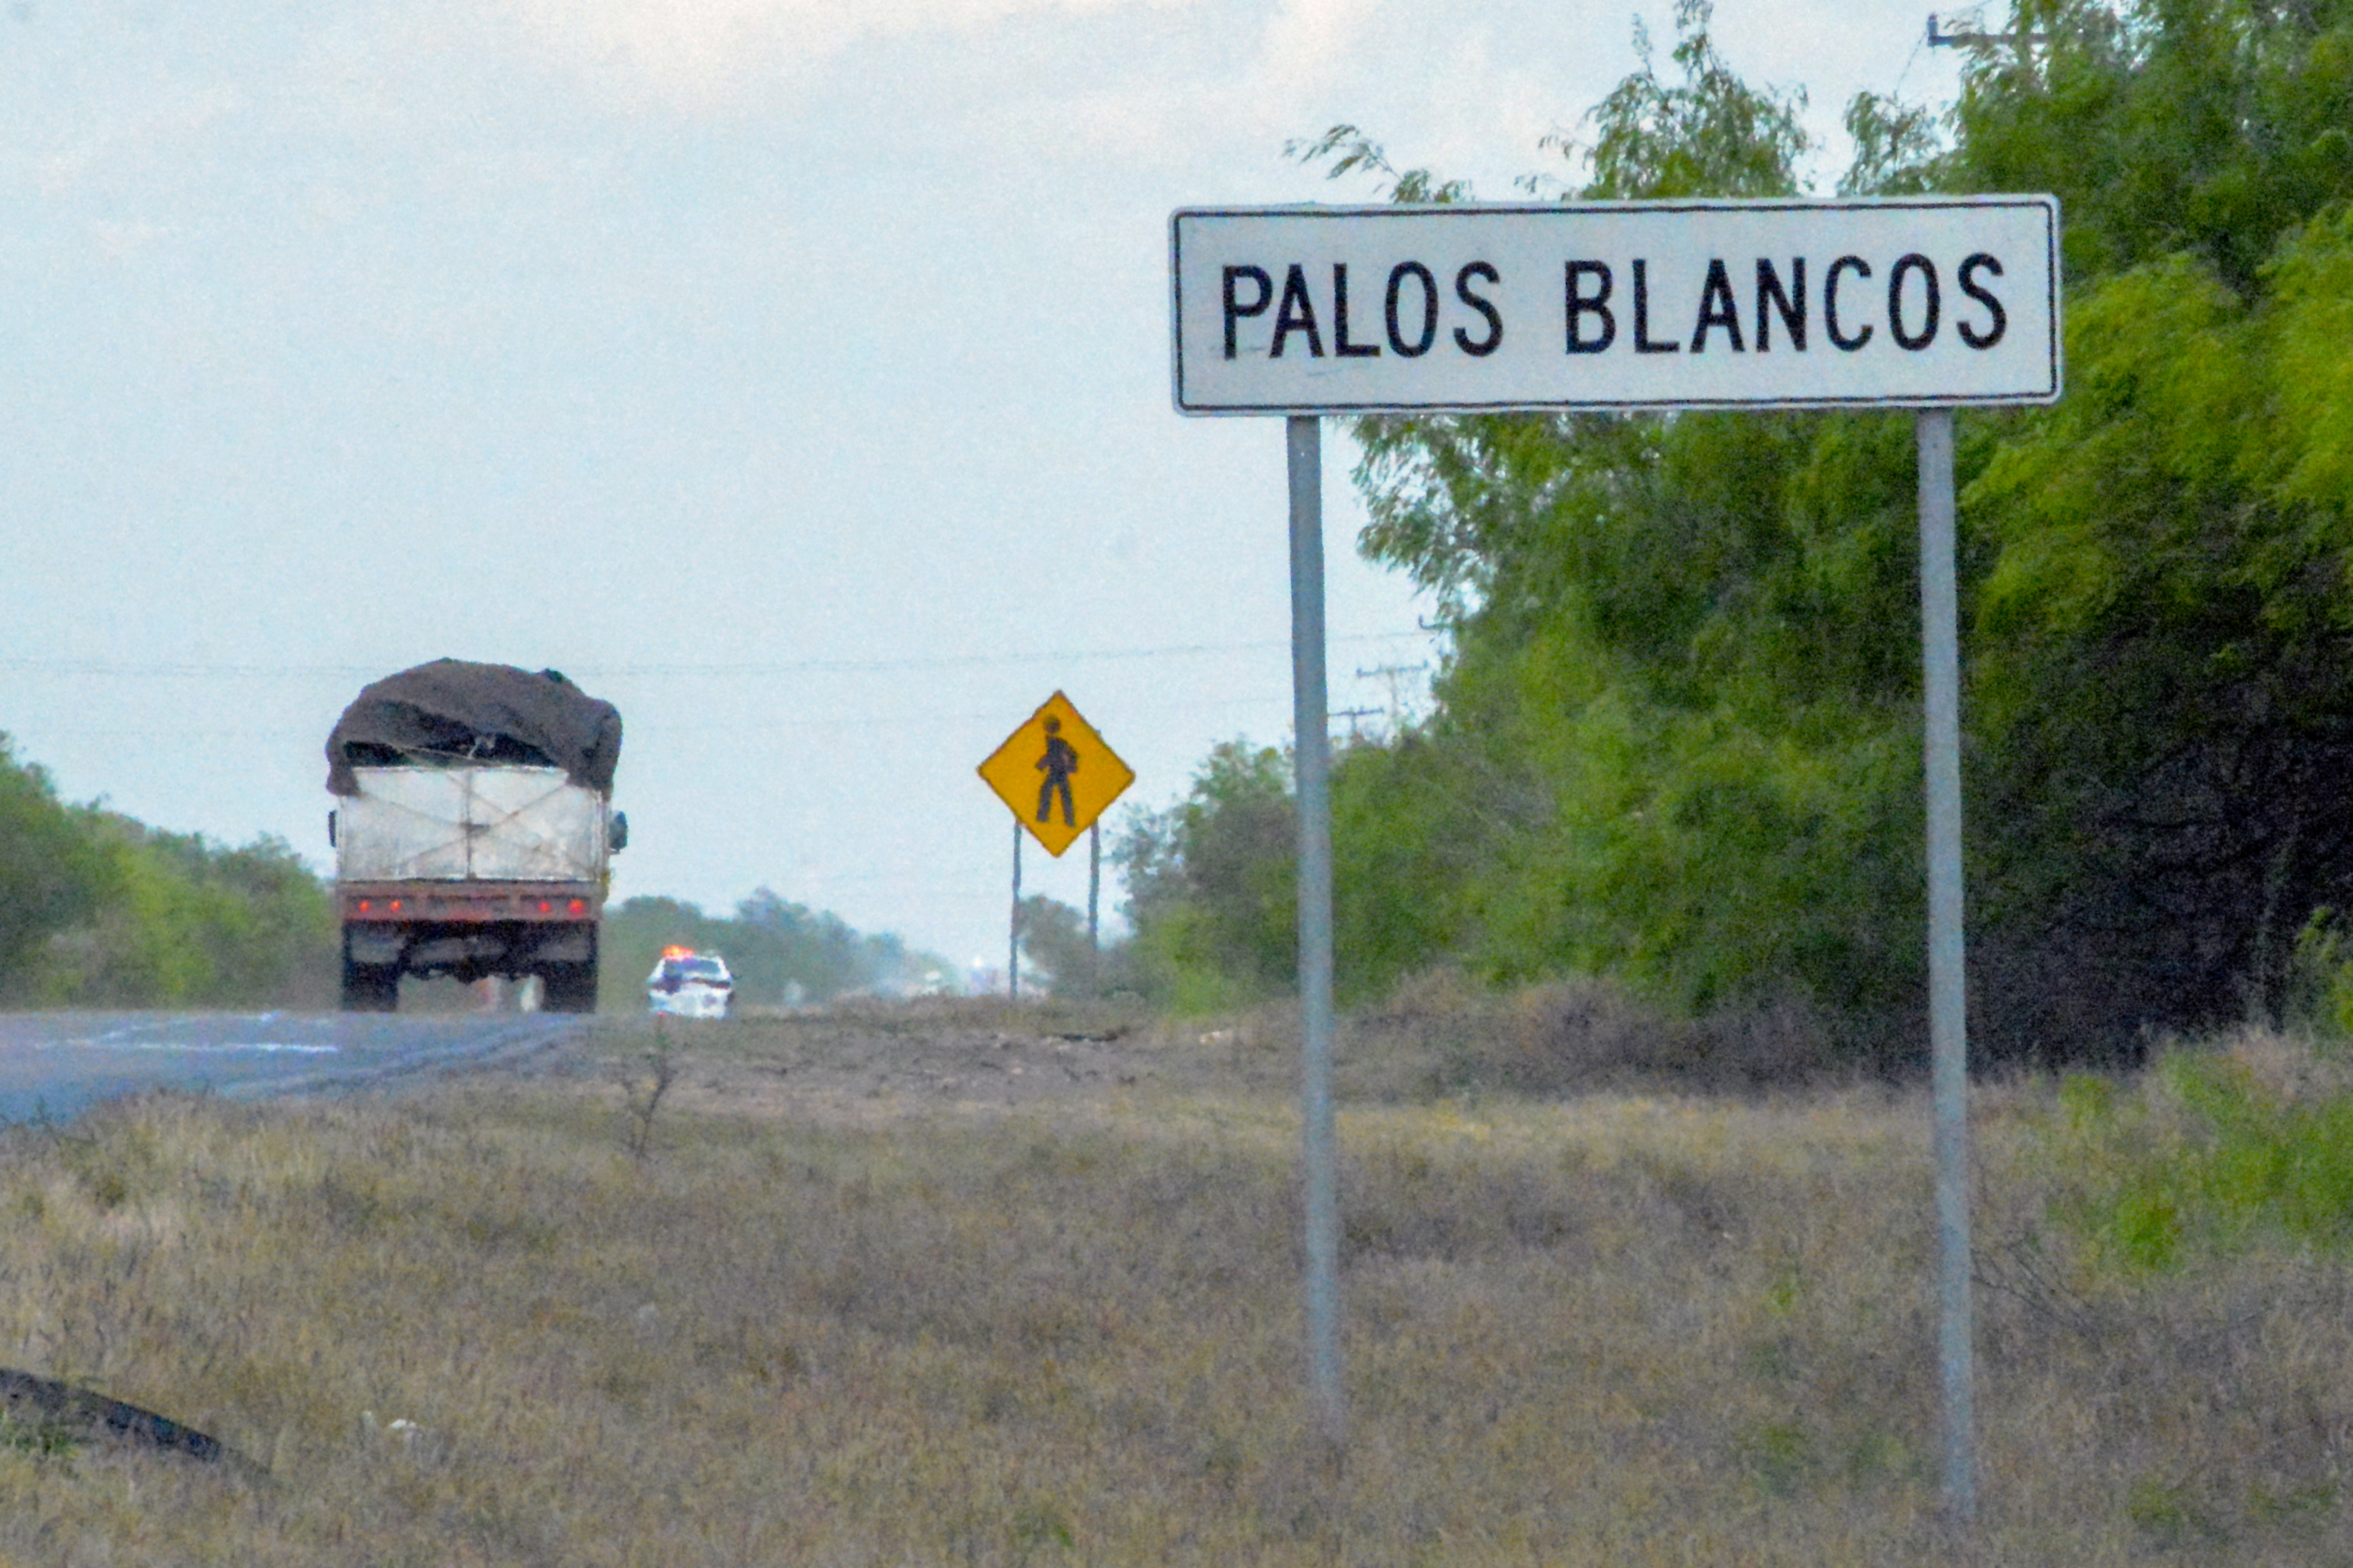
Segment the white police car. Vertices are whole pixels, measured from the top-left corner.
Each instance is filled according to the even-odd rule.
[[[651,1014],[700,1018],[723,1018],[730,1013],[734,983],[723,959],[716,954],[697,952],[682,946],[666,947],[647,983]]]

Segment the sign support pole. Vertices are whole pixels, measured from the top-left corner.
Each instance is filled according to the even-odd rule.
[[[1334,952],[1329,729],[1321,528],[1320,417],[1464,411],[1834,408],[1917,409],[1928,926],[1944,1509],[1957,1530],[1977,1522],[1957,622],[1953,466],[1954,407],[2050,405],[2063,395],[2059,204],[2051,195],[1979,195],[1894,202],[1696,201],[1343,208],[1307,205],[1179,209],[1168,220],[1174,404],[1179,414],[1287,416],[1298,828],[1298,974],[1302,1010],[1307,1349],[1317,1409],[1336,1458],[1345,1432],[1339,1353],[1338,1203],[1332,1092]],[[1734,323],[1713,313],[1725,254],[1796,257],[1835,250],[1860,268],[1865,254],[1889,256],[1884,339],[1874,353],[1699,359],[1712,327]],[[1690,353],[1649,355],[1640,308],[1628,335],[1608,304],[1618,267],[1629,268],[1637,307],[1651,286],[1705,301]],[[1319,300],[1345,322],[1348,268],[1364,279],[1388,276],[1388,348],[1367,338],[1325,359],[1313,322]],[[1568,256],[1565,294],[1505,297],[1501,279],[1550,273]],[[1763,351],[1768,283],[1793,334],[1803,318],[1760,260],[1757,348]],[[1971,302],[1941,331],[1945,281]],[[1595,356],[1565,381],[1562,352]],[[1458,353],[1435,353],[1443,312]],[[1293,331],[1309,334],[1309,353],[1284,355]]]
[[[1008,999],[1018,1000],[1019,994],[1018,978],[1021,887],[1021,843],[1023,829],[1018,818],[1013,825],[1011,896],[1008,942]]]
[[[1298,976],[1303,1024],[1303,1163],[1304,1167],[1307,1350],[1319,1429],[1335,1456],[1345,1449],[1345,1415],[1340,1372],[1335,1112],[1332,1095],[1334,1008],[1333,891],[1321,490],[1320,417],[1291,415],[1287,420],[1296,792],[1298,820]]]
[[[1943,1502],[1949,1521],[1964,1529],[1974,1527],[1977,1509],[1969,1194],[1964,927],[1959,756],[1959,697],[1952,410],[1924,409],[1917,417],[1928,877],[1930,1016],[1934,1089],[1936,1198],[1939,1247],[1939,1354],[1943,1398]]]
[[[1090,946],[1090,986],[1093,985],[1099,981],[1100,955],[1098,915],[1100,878],[1100,819],[1090,826],[1090,870],[1087,913],[1087,925]]]

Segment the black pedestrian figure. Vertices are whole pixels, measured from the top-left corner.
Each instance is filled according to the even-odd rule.
[[[1046,775],[1041,784],[1036,819],[1040,824],[1049,822],[1050,803],[1059,789],[1065,826],[1075,827],[1075,815],[1070,777],[1078,768],[1081,761],[1075,749],[1059,734],[1060,721],[1050,716],[1043,721],[1047,737],[1045,754],[1035,766]]]

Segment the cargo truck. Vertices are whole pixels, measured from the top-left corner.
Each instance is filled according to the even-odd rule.
[[[599,924],[607,886],[608,858],[627,844],[627,819],[609,804],[620,742],[620,716],[611,705],[587,696],[557,672],[443,659],[372,683],[343,712],[329,739],[329,837],[336,859],[336,899],[342,928],[342,1005],[345,1011],[394,1012],[403,975],[538,980],[545,1009],[593,1012],[597,990]]]

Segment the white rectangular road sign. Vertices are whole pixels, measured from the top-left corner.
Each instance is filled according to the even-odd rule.
[[[1555,408],[1921,407],[2052,402],[2061,391],[2057,201],[2034,195],[1911,199],[1638,202],[1527,206],[1297,207],[1179,210],[1170,219],[1175,403],[1181,413],[1259,415]]]

